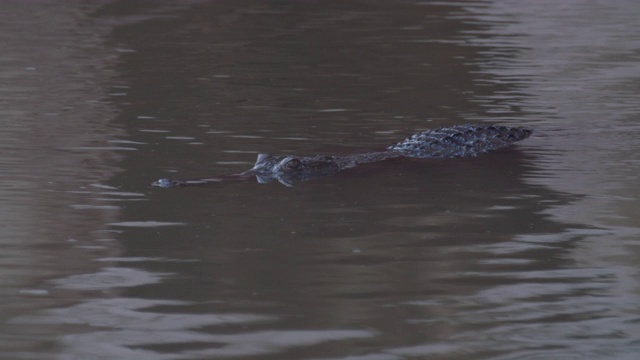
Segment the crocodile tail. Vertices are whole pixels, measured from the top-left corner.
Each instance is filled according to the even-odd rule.
[[[396,144],[389,146],[388,150],[396,151],[407,157],[422,158],[440,158],[463,157],[471,157],[508,146],[515,142],[528,138],[533,133],[530,129],[491,125],[456,125],[458,126],[447,127],[420,132]]]

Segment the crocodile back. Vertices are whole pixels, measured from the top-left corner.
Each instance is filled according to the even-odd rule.
[[[441,158],[464,157],[473,157],[483,153],[499,149],[508,146],[517,141],[525,139],[531,135],[532,131],[527,129],[490,125],[456,125],[458,126],[447,127],[421,132],[387,148],[389,150],[398,152],[407,157],[420,158]]]

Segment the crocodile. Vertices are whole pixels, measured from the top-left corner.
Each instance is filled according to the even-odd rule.
[[[447,158],[474,157],[484,153],[506,147],[517,141],[525,139],[531,135],[532,131],[526,128],[491,125],[466,124],[446,127],[420,132],[389,146],[384,151],[378,151],[345,155],[327,155],[305,156],[259,154],[253,168],[241,173],[197,180],[182,180],[160,179],[151,185],[166,188],[204,184],[231,180],[256,178],[259,183],[266,183],[276,180],[287,186],[292,186],[300,182],[335,174],[343,170],[355,167],[362,164],[372,163],[394,158]]]

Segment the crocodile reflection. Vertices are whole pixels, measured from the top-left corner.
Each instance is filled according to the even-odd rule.
[[[236,179],[247,179],[255,176],[259,183],[267,183],[275,180],[287,186],[292,186],[299,182],[332,175],[340,171],[355,167],[361,164],[377,162],[392,158],[443,158],[472,157],[491,151],[506,147],[517,141],[525,139],[531,135],[532,131],[528,129],[494,125],[473,125],[467,124],[424,131],[413,135],[398,143],[388,146],[384,151],[361,153],[341,156],[335,155],[321,155],[304,157],[288,155],[281,155],[259,154],[254,167],[242,173],[195,180],[182,180],[160,179],[151,185],[167,188],[179,186],[185,186],[228,181]]]

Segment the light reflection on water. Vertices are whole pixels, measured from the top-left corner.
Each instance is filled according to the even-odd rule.
[[[634,358],[640,349],[638,271],[637,120],[637,36],[636,3],[530,2],[315,3],[216,2],[180,5],[84,5],[71,15],[54,3],[40,8],[43,16],[68,20],[51,25],[48,40],[64,41],[74,60],[43,57],[42,63],[22,62],[2,79],[14,102],[3,99],[2,162],[7,169],[2,180],[3,217],[1,278],[3,355],[13,358],[175,359],[180,358],[349,359],[466,358]],[[380,148],[422,128],[486,120],[535,128],[534,136],[513,149],[471,160],[398,162],[374,166],[292,188],[243,182],[188,189],[150,189],[147,184],[162,176],[196,177],[245,171],[259,152],[315,154]],[[13,44],[17,59],[32,58],[31,49],[48,49],[46,44],[24,47]],[[14,13],[23,17],[32,13],[14,3]],[[33,79],[60,86],[37,89]],[[30,45],[41,37],[23,39]]]

